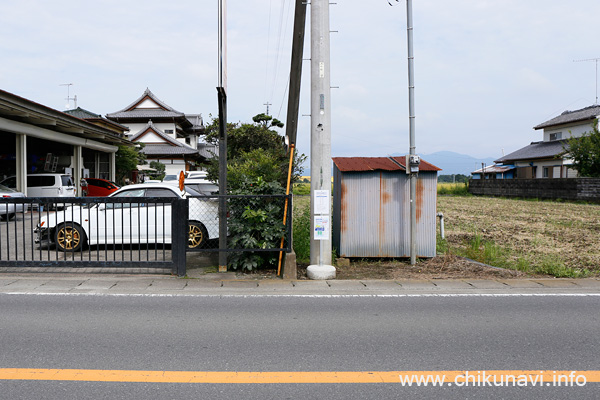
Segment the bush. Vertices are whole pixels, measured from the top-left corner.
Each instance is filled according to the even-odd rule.
[[[263,249],[280,247],[281,238],[285,236],[286,231],[283,221],[284,206],[285,202],[283,197],[273,198],[247,197],[249,198],[230,198],[229,208],[231,212],[228,224],[231,238],[229,243],[232,248],[255,248]],[[235,270],[250,271],[261,268],[275,267],[279,252],[242,252],[232,254],[229,261],[229,266]],[[230,193],[236,195],[265,195],[274,194],[278,195],[285,194],[284,188],[277,182],[268,182],[259,177],[253,180],[246,180],[239,182],[239,187]]]
[[[307,183],[297,183],[293,185],[293,194],[296,195],[309,195],[310,193],[310,183],[306,184]]]

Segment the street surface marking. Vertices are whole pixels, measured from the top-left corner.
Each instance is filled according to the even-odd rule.
[[[424,293],[390,294],[280,294],[221,294],[217,293],[211,294],[181,293],[105,293],[78,293],[68,292],[64,293],[42,292],[0,292],[0,295],[22,295],[45,296],[88,296],[111,297],[182,297],[219,298],[279,298],[283,297],[292,298],[399,298],[422,297],[600,297],[600,293],[593,292],[591,293]]]
[[[417,377],[438,376],[443,376],[446,384],[465,382],[465,376],[476,376],[483,371],[460,371],[456,370],[446,371],[302,371],[292,372],[274,371],[270,372],[198,371],[154,371],[120,370],[64,369],[0,368],[0,380],[79,381],[116,382],[165,383],[213,383],[246,384],[250,383],[267,384],[310,383],[328,383],[332,384],[347,383],[400,383],[400,376],[413,376]],[[544,382],[550,383],[558,376],[569,376],[574,375],[585,378],[586,383],[600,383],[600,371],[596,370],[582,371],[536,370],[486,370],[484,375],[500,377],[516,376],[539,377]]]

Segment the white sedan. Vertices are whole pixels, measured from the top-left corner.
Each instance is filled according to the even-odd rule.
[[[141,198],[139,203],[101,203],[93,206],[75,205],[66,208],[62,211],[50,213],[41,218],[37,228],[37,242],[49,241],[62,251],[78,251],[85,245],[112,244],[135,244],[158,243],[170,244],[172,239],[171,232],[171,205],[160,203],[146,203]],[[188,248],[205,247],[208,240],[219,237],[218,216],[218,201],[210,199],[189,198],[189,225]],[[144,183],[125,186],[108,196],[112,198],[127,197],[133,198],[166,197],[186,198],[200,194],[187,188],[183,193],[175,186],[162,183]]]
[[[27,204],[19,203],[0,203],[0,218],[8,220],[14,217],[17,212],[24,213],[22,212],[27,212],[28,206]],[[4,198],[23,198],[26,196],[22,193],[8,187],[0,184],[0,195]]]

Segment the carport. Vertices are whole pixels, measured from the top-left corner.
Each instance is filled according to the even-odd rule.
[[[0,155],[0,175],[17,175],[17,189],[27,195],[26,174],[37,172],[51,172],[64,173],[66,168],[70,168],[74,181],[79,182],[87,165],[103,165],[107,171],[111,180],[115,180],[115,154],[119,145],[132,145],[121,132],[101,126],[34,102],[0,89],[0,139],[5,145]],[[96,168],[95,175],[102,169]],[[81,188],[77,184],[79,196]]]

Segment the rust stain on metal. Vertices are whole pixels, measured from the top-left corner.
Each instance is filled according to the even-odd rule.
[[[385,229],[385,203],[387,203],[389,196],[387,192],[387,188],[386,181],[383,176],[383,172],[380,172],[380,180],[379,219],[379,236],[378,240],[379,250],[380,255],[386,240]]]
[[[416,186],[416,221],[419,222],[422,214],[423,209],[424,195],[424,184],[422,179],[417,179]]]
[[[340,232],[346,232],[348,226],[348,222],[347,199],[347,187],[342,178],[340,183],[341,189],[340,199],[341,204],[340,217]]]

